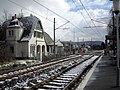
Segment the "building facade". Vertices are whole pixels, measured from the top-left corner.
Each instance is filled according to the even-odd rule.
[[[32,15],[31,15],[27,17],[24,17],[18,18],[15,16],[17,15],[13,16],[11,20],[8,20],[3,23],[2,27],[5,28],[6,32],[6,40],[5,38],[6,43],[10,44],[9,45],[8,50],[9,48],[12,54],[15,58],[31,58],[38,59],[42,60],[42,55],[47,55],[47,49],[44,36],[44,32],[41,21],[36,17]]]

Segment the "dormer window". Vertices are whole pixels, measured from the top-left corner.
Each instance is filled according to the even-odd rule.
[[[39,22],[37,22],[36,29],[38,30],[42,30],[43,29],[41,23]]]
[[[43,33],[42,32],[34,31],[34,37],[41,38],[43,38]]]

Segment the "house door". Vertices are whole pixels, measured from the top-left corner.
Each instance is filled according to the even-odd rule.
[[[42,53],[45,54],[45,46],[43,44],[42,49]]]
[[[40,60],[40,57],[41,49],[40,45],[37,45],[36,59],[39,60]]]

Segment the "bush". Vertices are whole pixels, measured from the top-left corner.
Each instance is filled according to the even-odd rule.
[[[13,60],[13,56],[9,49],[6,47],[8,46],[5,42],[3,43],[4,42],[0,43],[0,62],[3,62]]]

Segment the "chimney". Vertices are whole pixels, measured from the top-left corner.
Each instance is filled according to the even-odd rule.
[[[12,20],[14,20],[14,16],[12,16]]]
[[[30,14],[31,17],[34,15]]]
[[[16,19],[17,18],[16,13],[13,17],[12,15],[12,20]]]
[[[14,18],[15,20],[17,18],[15,13]]]

